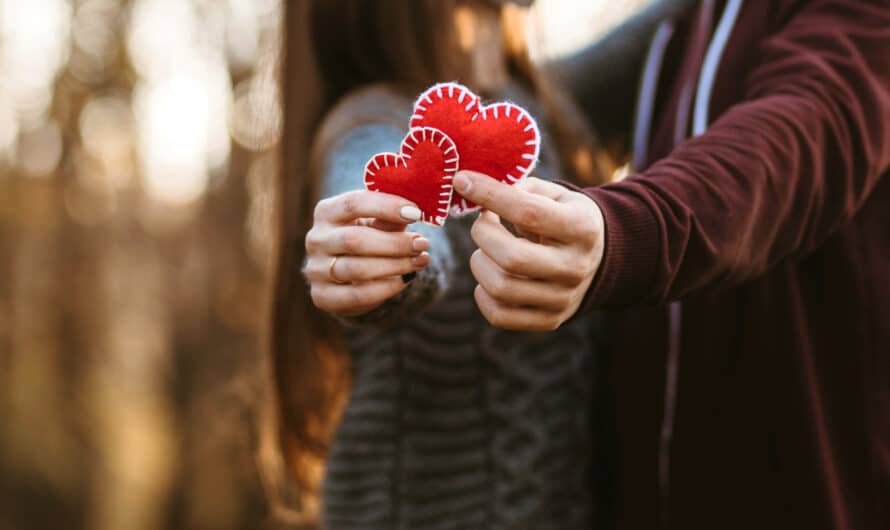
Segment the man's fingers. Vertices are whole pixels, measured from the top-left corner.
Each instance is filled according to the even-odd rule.
[[[430,263],[430,255],[425,252],[415,257],[397,258],[338,256],[332,267],[333,256],[313,257],[308,260],[305,269],[305,275],[309,281],[355,283],[403,275],[418,271]]]
[[[471,236],[481,250],[488,256],[502,269],[511,274],[536,279],[545,279],[572,284],[578,281],[577,274],[572,265],[561,260],[557,248],[537,244],[511,234],[500,222],[499,218],[492,211],[483,211],[474,223],[471,232]]]
[[[320,309],[327,312],[343,316],[354,316],[363,314],[377,307],[385,301],[399,293],[407,284],[399,277],[385,279],[356,284],[341,285],[330,283],[313,283],[310,292],[313,303]]]
[[[571,298],[571,291],[567,288],[549,283],[513,276],[502,269],[489,257],[480,250],[476,250],[471,257],[470,266],[473,274],[479,284],[490,297],[505,305],[533,307],[553,311],[560,311],[569,305]]]
[[[529,177],[514,185],[514,187],[534,194],[541,195],[557,202],[565,202],[567,198],[567,193],[570,191],[564,187],[554,183],[534,177]]]
[[[513,307],[502,304],[489,295],[483,287],[477,286],[474,292],[474,298],[483,316],[494,326],[502,329],[524,331],[552,331],[559,327],[562,321],[561,314],[520,307]]]
[[[418,234],[405,232],[386,232],[365,226],[338,226],[311,230],[306,238],[307,251],[312,254],[389,257],[410,257],[429,249],[429,241]]]
[[[566,206],[545,195],[534,193],[520,187],[512,186],[497,181],[485,175],[469,171],[460,171],[454,179],[455,189],[468,199],[486,209],[491,210],[521,229],[562,241],[566,241],[572,219]]]
[[[418,221],[421,216],[421,212],[413,203],[395,195],[364,190],[355,190],[322,200],[316,205],[315,214],[316,221],[323,221],[332,224],[347,224],[357,219],[367,217],[379,219],[393,223],[408,224]]]

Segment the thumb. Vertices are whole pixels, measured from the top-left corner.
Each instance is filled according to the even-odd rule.
[[[517,202],[522,200],[527,193],[512,186],[498,181],[482,173],[464,170],[457,173],[453,181],[455,190],[467,199],[485,209],[491,210],[504,217]]]

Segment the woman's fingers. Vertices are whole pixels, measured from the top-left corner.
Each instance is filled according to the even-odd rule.
[[[306,247],[309,255],[340,255],[390,257],[408,257],[417,255],[421,252],[429,249],[429,241],[418,234],[405,232],[387,232],[364,226],[314,227],[306,236]]]
[[[406,225],[420,220],[421,212],[414,204],[402,198],[388,194],[359,190],[346,193],[320,201],[316,206],[313,226],[304,240],[308,257],[304,272],[309,281],[313,303],[321,310],[343,316],[351,316],[366,313],[401,291],[406,285],[403,276],[412,274],[429,264],[429,241],[418,234],[405,231]]]
[[[403,223],[397,223],[371,218],[361,218],[356,221],[357,226],[365,226],[388,232],[401,232],[406,231],[407,225]]]
[[[313,303],[321,310],[334,314],[344,316],[354,316],[366,313],[377,307],[400,292],[407,285],[400,276],[362,283],[340,285],[326,282],[313,282],[310,291]]]
[[[322,200],[315,206],[315,221],[333,224],[348,224],[360,218],[375,218],[393,223],[408,224],[418,221],[421,216],[420,210],[412,203],[403,198],[389,194],[364,190],[355,190]]]
[[[305,269],[305,275],[311,282],[323,282],[342,283],[363,282],[373,280],[405,275],[422,269],[428,265],[430,261],[429,253],[424,252],[416,256],[401,258],[364,257],[356,256],[338,256],[335,262],[331,256],[313,257],[308,260]]]
[[[526,278],[517,277],[508,273],[501,268],[488,256],[480,250],[476,250],[471,257],[470,266],[475,279],[491,298],[502,304],[510,306],[532,306],[547,310],[559,311],[567,305],[571,296],[570,290],[560,285],[556,285]]]

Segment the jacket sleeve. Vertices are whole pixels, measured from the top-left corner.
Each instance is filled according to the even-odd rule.
[[[612,184],[584,191],[602,208],[606,223],[606,251],[600,270],[588,296],[587,307],[605,307],[644,303],[660,303],[704,290],[736,285],[762,274],[781,260],[805,257],[855,214],[890,165],[890,6],[886,1],[814,1],[805,3],[778,32],[761,43],[761,60],[744,81],[746,98],[723,114],[704,134],[687,142],[643,173]]]

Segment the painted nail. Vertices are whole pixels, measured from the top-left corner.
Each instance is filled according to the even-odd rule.
[[[458,172],[455,176],[453,182],[455,189],[462,193],[465,193],[469,191],[471,186],[471,181],[469,177],[463,172]]]
[[[403,283],[407,284],[408,283],[416,278],[417,274],[417,272],[410,272],[412,273],[403,274],[402,277]]]
[[[399,213],[402,218],[408,221],[415,222],[421,219],[421,212],[418,207],[410,206],[406,205],[406,206],[401,207]]]
[[[429,240],[422,237],[416,237],[412,242],[412,247],[415,251],[420,252],[430,249],[430,245]]]

